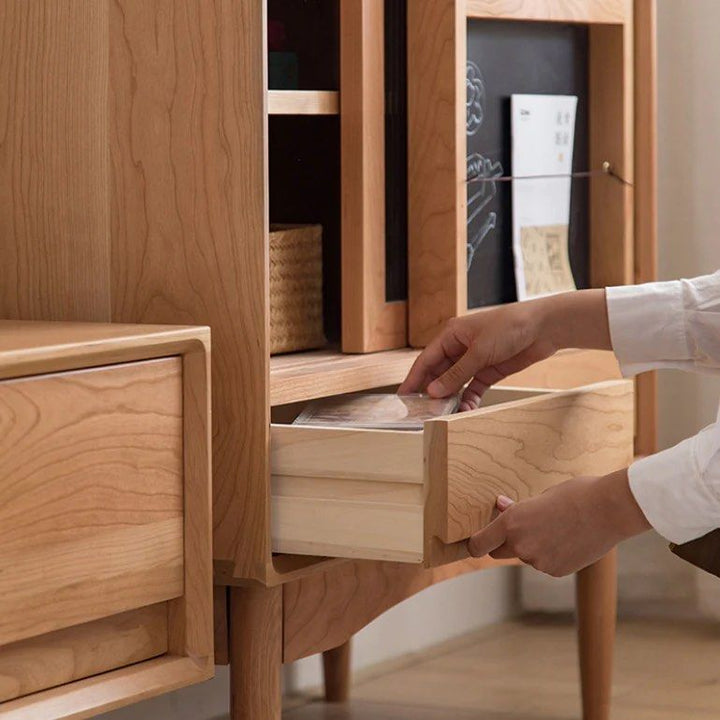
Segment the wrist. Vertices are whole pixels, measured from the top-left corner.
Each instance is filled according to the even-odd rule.
[[[640,507],[630,489],[627,469],[623,469],[598,478],[595,482],[593,489],[596,500],[594,504],[598,510],[598,517],[611,529],[615,535],[616,542],[620,542],[650,530],[651,526]]]
[[[567,348],[612,349],[611,345],[605,289],[592,289],[554,295],[536,301],[540,327],[544,337],[554,346],[555,350]]]

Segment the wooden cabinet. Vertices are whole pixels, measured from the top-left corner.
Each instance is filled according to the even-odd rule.
[[[0,321],[0,718],[80,718],[212,676],[208,370],[209,334],[203,329],[162,329]]]
[[[133,0],[117,2],[57,2],[49,15],[37,11],[38,3],[9,2],[0,33],[8,49],[0,77],[0,96],[5,98],[7,147],[0,160],[0,243],[5,261],[0,268],[0,318],[209,324],[213,328],[215,392],[213,399],[214,544],[216,579],[232,584],[253,580],[270,586],[283,582],[289,570],[319,562],[273,553],[270,444],[272,406],[399,383],[417,353],[409,348],[346,356],[336,349],[269,357],[268,233],[278,168],[272,156],[280,129],[297,145],[300,123],[336,122],[337,147],[328,141],[318,147],[342,154],[340,208],[344,260],[331,277],[345,295],[347,350],[364,350],[405,345],[405,321],[434,325],[451,314],[467,310],[456,283],[464,241],[455,221],[462,215],[464,180],[458,117],[462,115],[463,28],[467,16],[488,24],[498,15],[523,21],[567,20],[597,25],[597,42],[619,53],[611,41],[623,35],[622,102],[601,109],[613,117],[613,137],[598,150],[631,178],[633,104],[642,107],[646,124],[651,93],[631,95],[632,46],[651,77],[652,46],[648,2],[550,1],[539,4],[416,0],[409,4],[408,73],[409,90],[410,304],[385,302],[383,273],[384,183],[384,0],[319,0],[310,5],[336,18],[341,39],[337,72],[338,84],[294,91],[267,89],[266,0],[245,0],[222,7],[197,0],[180,0],[165,6]],[[652,278],[652,168],[643,134],[643,151],[633,162],[643,211],[634,215],[640,230],[632,235],[632,190],[613,185],[624,219],[600,211],[593,244],[604,259],[594,262],[597,282],[629,282],[635,256],[641,279]],[[648,452],[653,436],[652,383],[640,402],[639,447]],[[443,287],[425,298],[432,311],[417,303],[428,276]],[[280,0],[274,4],[296,14],[303,2]],[[44,85],[68,88],[64,95],[42,93]],[[569,360],[582,375],[585,354]],[[439,263],[429,269],[422,259],[436,255]],[[23,180],[22,168],[42,185]],[[643,42],[630,43],[633,30]],[[643,22],[634,24],[634,6]],[[422,42],[425,33],[437,42]]]
[[[361,610],[385,575],[396,579],[392,602],[438,580],[494,563],[486,559],[427,569],[340,558],[390,556],[431,566],[458,556],[454,545],[487,519],[491,495],[502,487],[523,496],[572,474],[613,469],[627,461],[627,385],[573,390],[618,376],[591,353],[565,353],[524,374],[517,386],[551,390],[502,403],[465,418],[438,420],[421,436],[373,435],[386,450],[382,456],[351,433],[306,435],[270,422],[276,406],[401,383],[421,345],[441,320],[467,310],[463,285],[465,161],[459,129],[464,111],[463,34],[465,19],[576,22],[592,25],[593,47],[609,51],[590,58],[597,112],[593,164],[608,159],[634,185],[596,193],[593,199],[593,277],[598,284],[654,278],[654,1],[645,0],[409,0],[408,50],[409,297],[407,301],[387,299],[384,237],[386,228],[385,7],[384,0],[276,0],[294,12],[311,4],[337,18],[338,81],[292,90],[268,89],[267,0],[210,3],[205,0],[7,0],[0,24],[0,113],[3,130],[0,181],[0,318],[39,320],[208,324],[213,331],[213,548],[216,583],[234,587],[230,604],[220,597],[217,614],[234,608],[229,634],[233,639],[235,718],[277,718],[279,711],[279,663],[298,654],[283,651],[283,598],[307,597],[295,583],[334,583],[330,573],[357,573],[358,585],[332,586],[339,607],[351,595],[357,611],[332,638],[372,618]],[[300,146],[306,158],[334,153],[330,199],[284,174],[290,191],[300,187],[333,218],[342,252],[327,276],[343,309],[342,343],[316,352],[269,357],[269,220],[306,221],[276,214],[275,198],[293,198],[279,182],[279,172],[296,169],[279,150]],[[141,654],[162,656],[146,695],[188,680],[171,677],[167,656],[189,668],[181,648],[200,643],[190,655],[206,658],[203,633],[182,625],[183,602],[177,598],[153,602],[169,608],[165,634],[157,610],[143,610]],[[306,513],[339,505],[378,526],[381,508],[389,508],[393,539],[352,537],[349,522],[342,537]],[[204,362],[176,339],[154,354],[105,353],[99,346],[92,367],[183,355],[183,372]],[[648,453],[654,444],[653,380],[641,380],[637,447]],[[27,356],[20,375],[78,371],[71,361],[42,364]],[[206,402],[183,391],[183,418]],[[312,631],[314,619],[294,604],[294,622]],[[184,569],[188,569],[188,505],[184,505]],[[299,129],[309,124],[318,144],[308,148]],[[549,433],[530,431],[532,417],[543,417]],[[599,436],[619,441],[608,451],[593,445]],[[469,495],[466,481],[470,473],[484,479]],[[408,457],[408,467],[396,468],[389,457]],[[184,593],[205,590],[185,578]],[[619,425],[604,425],[605,406]],[[464,445],[465,434],[480,448],[472,453]],[[121,676],[112,687],[118,698],[125,682]],[[610,611],[595,626],[610,627]],[[394,527],[399,512],[407,532]],[[587,574],[606,580],[607,569]],[[318,544],[318,529],[331,533]],[[161,654],[166,635],[170,656]]]

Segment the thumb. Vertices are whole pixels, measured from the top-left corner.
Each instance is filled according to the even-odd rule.
[[[459,392],[469,379],[473,377],[481,368],[476,351],[471,347],[449,368],[439,377],[428,385],[427,392],[433,397],[447,397]]]
[[[502,515],[495,520],[482,530],[472,536],[468,542],[468,548],[469,554],[473,557],[482,557],[492,552],[504,544],[506,540],[506,533],[505,522]]]
[[[515,504],[515,501],[505,495],[501,495],[497,497],[496,504],[497,509],[502,513],[510,507]]]

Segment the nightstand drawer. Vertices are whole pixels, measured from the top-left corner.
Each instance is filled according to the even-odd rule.
[[[5,381],[0,383],[0,646],[177,597],[183,594],[183,466],[182,365],[180,358],[167,359]]]
[[[273,424],[271,434],[273,549],[277,552],[341,557],[392,560],[436,565],[463,554],[461,542],[489,522],[497,495],[504,494],[517,499],[529,497],[572,477],[606,473],[624,466],[633,458],[633,383],[621,379],[563,392],[498,388],[488,391],[482,409],[428,421],[423,432],[336,429]]]

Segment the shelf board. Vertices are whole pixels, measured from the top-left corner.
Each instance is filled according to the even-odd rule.
[[[397,350],[358,355],[351,355],[329,350],[313,351],[272,357],[270,361],[270,386],[271,406],[283,404],[397,384],[402,382],[420,351],[406,348]]]
[[[606,24],[626,24],[632,17],[632,11],[626,0],[467,0],[467,17],[472,18],[479,18],[577,23]]]
[[[283,90],[268,90],[268,114],[273,115],[339,115],[339,91],[305,91]]]
[[[270,397],[273,406],[397,384],[402,382],[419,352],[415,349],[405,349],[366,354],[344,354],[336,350],[323,350],[275,356],[270,358]],[[570,349],[561,351],[554,356],[502,381],[499,385],[541,388],[566,389],[622,377],[614,354],[608,351]]]

